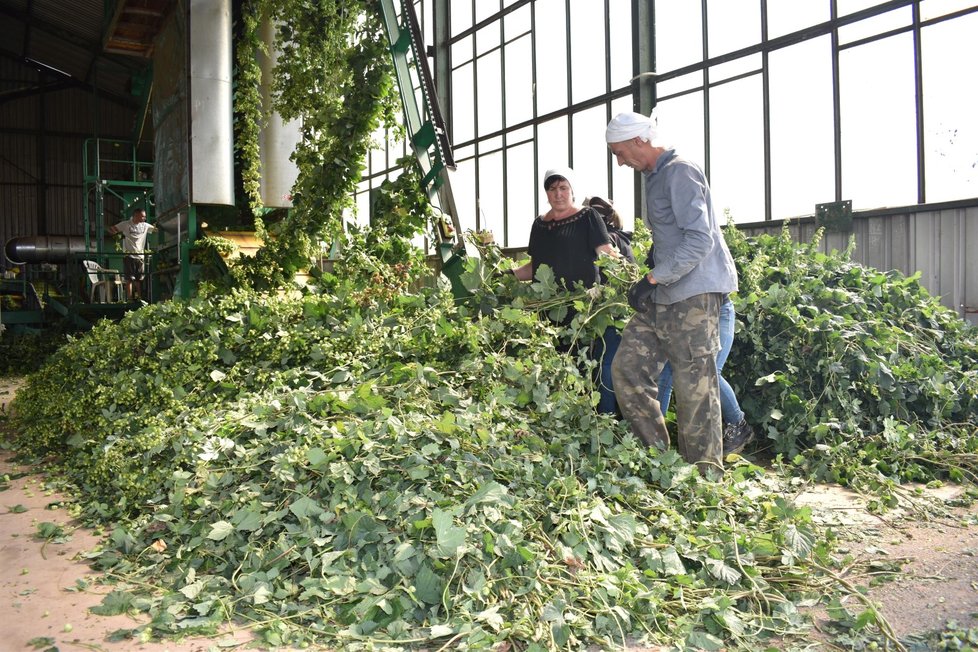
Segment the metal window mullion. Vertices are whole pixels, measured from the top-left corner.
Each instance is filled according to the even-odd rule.
[[[535,119],[529,119],[484,135],[480,140],[484,141],[527,128],[536,124],[550,121],[561,117],[565,117],[592,108],[605,105],[611,100],[627,96],[631,93],[627,89],[621,92],[615,93],[609,96],[599,95],[571,106],[550,112]],[[459,148],[473,144],[475,140],[459,144]],[[760,73],[756,71],[747,74],[752,75]],[[717,84],[727,83],[727,79]]]
[[[514,12],[524,6],[531,3],[535,3],[537,0],[519,0],[518,2],[514,2],[503,10],[484,19],[478,23],[476,23],[455,35],[453,37],[450,45],[468,36],[472,35],[484,27]]]
[[[504,22],[509,12],[501,12],[499,21],[500,37],[500,59],[502,88],[500,94],[502,105],[502,128],[498,134],[502,139],[503,143],[501,148],[503,171],[503,179],[507,179],[509,174],[509,157],[510,145],[516,145],[509,142],[510,127],[508,123],[505,81],[507,72],[506,61],[506,46],[526,35],[526,32],[508,41],[506,40]],[[503,183],[502,212],[502,242],[504,247],[509,247],[509,184]]]
[[[572,43],[571,22],[572,18],[571,11],[571,0],[565,0],[565,60],[567,64],[565,71],[566,77],[566,105],[570,107],[573,103],[573,92],[571,56]],[[569,114],[567,124],[568,148],[568,160],[566,164],[572,168],[574,165],[574,132],[573,128],[574,120],[574,114]]]
[[[633,50],[633,110],[644,115],[649,115],[657,103],[657,77],[638,77],[643,72],[656,72],[655,37],[655,0],[632,0],[632,36],[634,45]],[[640,218],[645,215],[644,186],[642,173],[637,171],[633,175],[635,192],[634,199],[633,214]],[[609,166],[616,164],[613,158],[609,157]]]
[[[479,78],[477,50],[477,36],[473,30],[471,48],[472,48],[471,59],[473,68],[472,72],[473,78],[473,132],[474,136],[473,147],[474,151],[475,181],[474,187],[475,193],[475,228],[477,232],[482,230],[481,219],[481,166],[480,149],[481,135],[479,129]],[[476,16],[476,0],[471,0],[471,16]]]
[[[446,138],[450,148],[454,150],[455,145],[453,137],[454,129],[453,85],[452,76],[454,68],[451,51],[451,9],[450,0],[433,0],[432,15],[433,45],[434,58],[433,65],[434,91],[437,97],[436,101],[443,111],[442,120]],[[462,219],[453,195],[447,202],[457,214],[453,216],[454,224],[460,224]],[[445,170],[442,174],[449,175],[451,171]],[[450,187],[445,192],[452,193]],[[452,163],[457,166],[457,160]],[[448,181],[445,186],[451,186]]]
[[[453,64],[451,54],[451,12],[449,0],[434,0],[433,15],[434,37],[434,70],[435,88],[440,106],[444,108],[445,114],[442,118],[450,136],[454,131],[452,96],[452,78]]]
[[[502,179],[508,179],[509,168],[508,164],[509,156],[507,132],[508,121],[507,112],[506,87],[505,83],[507,71],[506,63],[505,16],[498,19],[500,47],[500,91],[502,134]],[[509,245],[508,189],[509,185],[504,181],[502,191],[502,241],[505,247]]]
[[[674,70],[661,72],[656,75],[656,80],[660,82],[678,78],[698,71],[705,67],[712,67],[764,51],[772,52],[837,31],[839,27],[857,23],[864,20],[910,4],[916,0],[893,0],[885,4],[855,12],[840,19],[834,18],[819,24],[788,34],[777,37],[767,42],[759,43],[720,55],[714,58],[683,66]],[[938,21],[934,19],[924,25]],[[840,48],[850,47],[851,43]],[[961,13],[970,13],[968,10]]]
[[[913,32],[916,115],[917,174],[918,178],[917,193],[917,200],[920,205],[926,203],[926,183],[925,174],[926,170],[925,149],[924,100],[923,89],[923,61],[920,7],[919,0],[913,4]]]
[[[711,177],[711,150],[710,113],[710,66],[704,66],[702,70],[703,86],[703,103],[704,113],[703,118],[704,140],[704,155],[703,168],[708,181]],[[703,60],[707,61],[709,57],[708,1],[701,0],[701,25]]]
[[[605,97],[610,98],[611,95],[611,56],[610,45],[611,41],[610,8],[610,0],[605,0],[604,5],[605,60],[604,80],[605,92]],[[608,198],[614,197],[613,174],[612,161],[610,156],[607,156],[606,173],[606,183],[608,190]],[[611,112],[611,104],[610,99],[605,102],[605,123],[609,122],[612,117]]]
[[[766,49],[761,53],[762,81],[762,112],[763,148],[765,221],[772,221],[772,205],[773,201],[772,182],[771,136],[770,86],[769,53]],[[765,44],[768,39],[767,0],[760,0],[761,18],[761,40]]]
[[[645,0],[632,0],[632,38],[635,45],[633,49],[633,82],[635,86],[633,90],[633,110],[648,116],[657,104],[657,76],[639,77],[643,73],[656,73],[655,40],[655,1],[649,2]]]
[[[36,158],[39,177],[37,187],[36,216],[39,235],[47,235],[47,183],[48,179],[47,150],[47,138],[46,129],[47,125],[46,112],[47,104],[44,92],[38,96],[38,123],[40,127],[37,137],[37,151]],[[44,73],[40,73],[42,82]]]
[[[832,75],[834,150],[835,188],[834,201],[841,201],[842,195],[842,151],[841,118],[840,75],[839,54],[840,50],[837,18],[838,18],[837,0],[830,0],[830,19],[833,24],[831,32],[831,63]]]
[[[531,81],[533,90],[532,97],[532,121],[533,143],[532,147],[533,155],[534,171],[538,169],[540,164],[539,141],[539,124],[537,82],[538,70],[537,66],[536,11],[537,6],[535,0],[531,6]],[[540,205],[540,184],[533,183],[534,208]]]

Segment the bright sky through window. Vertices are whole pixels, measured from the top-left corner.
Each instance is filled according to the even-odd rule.
[[[922,0],[877,13],[878,0],[836,0],[838,25],[831,25],[830,0],[767,0],[767,42],[778,45],[764,51],[760,0],[707,0],[705,20],[702,3],[658,0],[654,3],[656,72],[667,77],[655,85],[660,128],[684,155],[702,164],[708,173],[717,208],[741,223],[812,215],[816,203],[850,198],[855,210],[917,204],[956,200],[978,196],[978,87],[967,79],[970,62],[978,61],[978,4],[960,0]],[[533,216],[548,209],[539,174],[549,167],[570,165],[578,175],[577,200],[592,194],[611,195],[629,226],[639,185],[632,171],[615,166],[604,143],[604,127],[609,116],[632,108],[633,46],[632,2],[628,0],[537,0],[524,4],[509,1],[465,0],[451,2],[451,45],[450,82],[449,128],[459,166],[450,179],[464,227],[491,229],[505,246],[525,246]],[[371,175],[361,188],[377,187],[404,147],[402,142],[371,158]],[[433,2],[416,2],[431,42]],[[914,40],[914,9],[919,7],[919,51]],[[805,38],[791,38],[806,29]]]

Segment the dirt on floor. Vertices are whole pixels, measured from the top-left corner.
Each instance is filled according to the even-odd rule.
[[[865,576],[851,582],[855,586],[870,586],[866,597],[877,606],[894,638],[906,642],[921,641],[928,633],[940,631],[953,622],[955,631],[978,627],[978,505],[968,505],[971,500],[959,500],[966,490],[955,485],[929,489],[919,488],[918,501],[941,507],[940,512],[913,513],[897,509],[880,516],[868,511],[866,498],[838,486],[818,485],[805,489],[796,500],[797,504],[811,506],[815,519],[833,528],[840,540],[839,551],[883,569],[878,582],[868,581]],[[824,608],[818,608],[813,615],[817,638],[830,639],[833,632],[824,631],[828,621]],[[867,607],[852,598],[845,605],[850,612],[859,613]],[[932,649],[908,643],[915,650]],[[889,572],[893,568],[900,568],[896,574]],[[959,502],[966,506],[952,507]]]
[[[80,526],[64,507],[65,497],[45,488],[46,478],[37,470],[13,463],[10,451],[0,451],[0,614],[0,652],[20,650],[65,650],[84,649],[100,652],[210,652],[243,646],[251,640],[247,631],[230,631],[218,638],[192,638],[177,642],[143,642],[118,636],[118,632],[136,629],[142,622],[125,615],[97,616],[90,612],[113,588],[99,581],[100,576],[85,563],[85,555],[96,548],[101,539],[91,530]],[[0,418],[6,419],[8,405],[22,381],[0,378]]]
[[[99,578],[85,562],[85,554],[100,543],[95,533],[79,526],[63,506],[65,498],[46,489],[42,470],[17,466],[9,452],[0,451],[0,588],[0,650],[88,649],[104,652],[136,650],[147,652],[202,652],[252,646],[247,630],[230,631],[218,638],[164,642],[112,641],[114,631],[135,629],[141,623],[127,616],[96,616],[90,612],[112,588],[98,582]],[[843,550],[854,558],[902,567],[896,577],[871,586],[866,597],[878,606],[897,639],[942,630],[952,621],[961,629],[978,628],[978,506],[948,507],[942,516],[929,512],[925,516],[897,510],[880,517],[867,511],[865,498],[835,486],[819,485],[800,488],[795,502],[812,507],[814,519],[833,528],[841,540]],[[6,419],[8,405],[22,381],[0,378],[0,419]],[[921,498],[952,504],[964,489],[952,486],[922,491]],[[813,642],[832,639],[835,633],[823,630],[827,622],[823,610],[812,613],[816,628]],[[854,601],[846,606],[857,613],[865,608]],[[865,577],[853,579],[853,584],[866,585]]]

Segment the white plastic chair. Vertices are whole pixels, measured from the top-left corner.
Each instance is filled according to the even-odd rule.
[[[83,260],[82,264],[86,272],[90,294],[89,303],[95,303],[96,294],[100,303],[106,303],[112,301],[113,293],[117,300],[121,300],[122,284],[118,271],[101,267],[96,261],[88,260]]]

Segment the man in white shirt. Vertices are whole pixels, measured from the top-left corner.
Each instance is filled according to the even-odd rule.
[[[124,239],[123,250],[125,254],[123,276],[127,286],[127,290],[130,300],[139,300],[143,281],[145,276],[145,245],[148,233],[157,231],[157,227],[146,222],[146,211],[137,207],[132,213],[131,219],[120,222],[108,228],[110,234],[122,233]]]

